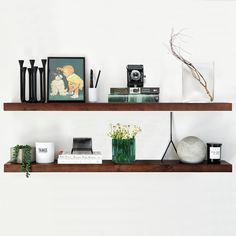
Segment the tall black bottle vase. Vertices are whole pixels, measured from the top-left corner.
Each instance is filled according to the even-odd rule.
[[[26,75],[27,67],[23,67],[21,73],[21,100],[22,102],[26,102],[25,94],[26,80]]]
[[[37,102],[37,73],[38,67],[35,66],[33,69],[32,76],[32,102]]]
[[[28,61],[30,61],[31,68],[28,68],[29,76],[29,102],[33,102],[33,85],[32,87],[33,78],[34,66],[35,60],[32,59]]]
[[[20,96],[21,102],[25,102],[25,73],[26,69],[24,66],[23,68],[24,60],[19,60],[20,70]]]
[[[42,63],[43,67],[41,68],[40,75],[40,87],[41,97],[40,102],[45,102],[46,100],[46,64],[47,60],[45,59],[40,60],[42,61]]]
[[[41,103],[45,102],[45,83],[44,72],[44,68],[39,68],[40,78],[40,102],[43,102]]]
[[[28,79],[29,84],[28,82],[29,88],[28,86],[29,90],[29,97],[28,102],[32,102],[32,68],[28,68],[28,72],[29,80]]]

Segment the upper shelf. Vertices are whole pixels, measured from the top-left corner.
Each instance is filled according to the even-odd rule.
[[[54,103],[4,103],[4,111],[232,111],[232,103],[69,103],[63,102],[59,103],[58,102]]]

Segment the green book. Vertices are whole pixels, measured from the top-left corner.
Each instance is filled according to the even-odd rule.
[[[110,94],[115,95],[128,95],[129,93],[129,88],[110,88]]]
[[[159,102],[159,95],[153,94],[148,94],[124,95],[119,95],[109,94],[108,97],[108,102],[111,103],[155,103]]]
[[[127,103],[128,101],[128,95],[113,95],[109,94],[108,97],[108,102],[111,103]]]

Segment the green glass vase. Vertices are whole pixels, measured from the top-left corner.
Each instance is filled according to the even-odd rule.
[[[123,164],[130,164],[134,162],[135,162],[135,140],[134,138],[132,139],[112,139],[112,160],[114,163]]]

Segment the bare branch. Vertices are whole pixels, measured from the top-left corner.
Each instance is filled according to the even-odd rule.
[[[204,89],[207,95],[209,96],[211,102],[212,100],[213,102],[213,96],[209,91],[207,82],[203,76],[200,72],[191,62],[187,60],[181,55],[181,51],[185,51],[178,46],[174,43],[176,41],[181,34],[181,32],[174,33],[174,32],[173,28],[171,32],[171,37],[169,42],[171,51],[174,56],[183,63],[189,68],[193,76],[200,84]]]

